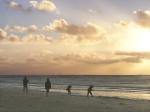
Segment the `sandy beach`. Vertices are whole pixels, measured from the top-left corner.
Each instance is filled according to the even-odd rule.
[[[69,96],[65,94],[51,92],[48,97],[46,97],[44,92],[36,91],[31,90],[28,94],[24,94],[21,89],[2,89],[1,87],[0,92],[0,112],[150,112],[150,101],[144,100],[132,100],[117,98],[102,97],[98,97],[88,98],[84,96]]]

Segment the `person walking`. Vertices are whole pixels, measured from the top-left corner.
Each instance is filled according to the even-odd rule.
[[[48,77],[45,83],[46,95],[47,97],[49,92],[49,91],[51,88],[51,83],[49,78]]]
[[[93,87],[95,86],[91,85],[88,87],[87,93],[87,97],[89,97],[90,94],[93,98],[92,90],[93,92]]]
[[[27,76],[24,76],[23,81],[23,91],[24,93],[28,93],[28,87],[29,79],[28,81]]]
[[[72,86],[70,85],[68,85],[66,89],[66,90],[68,93],[68,95],[71,95],[71,90]]]

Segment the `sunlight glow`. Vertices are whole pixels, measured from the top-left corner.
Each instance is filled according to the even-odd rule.
[[[133,37],[130,37],[134,39],[132,41],[133,45],[132,46],[135,50],[140,51],[145,51],[143,52],[147,51],[145,52],[150,51],[150,30],[144,28],[138,27],[135,28],[130,31],[132,32],[131,35]]]

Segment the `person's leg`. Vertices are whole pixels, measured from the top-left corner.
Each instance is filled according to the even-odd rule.
[[[91,91],[90,90],[90,94],[93,98],[93,95]]]
[[[24,93],[28,93],[28,89],[27,85],[24,85]]]
[[[25,92],[25,86],[23,86],[23,92]]]
[[[28,86],[26,86],[26,93],[28,93]]]
[[[46,88],[46,96],[48,96],[48,90]]]
[[[47,95],[48,97],[49,89],[47,89],[46,93],[46,97]]]
[[[87,97],[89,97],[89,90],[87,93]]]
[[[69,89],[69,95],[71,95],[71,91]]]

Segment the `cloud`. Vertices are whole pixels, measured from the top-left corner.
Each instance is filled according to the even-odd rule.
[[[33,62],[44,63],[52,63],[62,65],[69,65],[73,64],[78,65],[76,64],[92,65],[103,65],[101,64],[106,65],[113,64],[121,62],[127,62],[134,63],[132,62],[131,61],[126,59],[127,60],[123,59],[125,60],[122,59],[122,61],[120,58],[116,59],[111,58],[105,59],[101,58],[98,56],[85,54],[73,53],[69,53],[65,54],[57,55],[53,53],[50,54],[46,56],[43,55],[37,56],[34,55],[34,57],[27,58],[33,60],[35,61]],[[48,57],[48,61],[47,59]]]
[[[0,28],[0,40],[2,40],[6,38],[7,36],[7,32]]]
[[[95,59],[93,60],[89,59],[85,59],[87,60],[82,60],[83,63],[88,64],[100,65],[103,64],[105,65],[117,63],[121,60],[115,59]]]
[[[56,10],[56,6],[55,5],[52,1],[46,0],[39,1],[33,0],[29,0],[27,4],[27,6],[26,6],[15,1],[11,1],[7,2],[6,1],[8,8],[20,11],[29,12],[33,11],[34,10],[48,12],[52,12]]]
[[[138,10],[140,11],[134,11],[134,13],[136,16],[136,23],[144,27],[146,27],[150,28],[150,10],[145,10],[147,11]]]
[[[91,13],[96,13],[98,11],[91,9],[89,9],[88,12]]]
[[[105,37],[105,33],[106,33],[105,29],[99,26],[92,23],[88,23],[85,25],[83,25],[69,24],[66,20],[62,19],[58,19],[60,20],[55,20],[51,23],[49,25],[45,26],[41,29],[43,29],[43,31],[48,32],[56,32],[61,34],[61,37],[63,37],[63,39],[68,39],[68,37],[73,39],[71,40],[75,40],[74,39],[79,41],[86,40],[100,40]]]
[[[85,26],[80,26],[73,24],[69,24],[66,20],[62,19],[60,20],[55,20],[52,25],[52,28],[59,32],[64,33],[70,34],[73,35],[93,35],[97,33],[98,31],[95,25],[94,24],[90,24],[90,23]]]
[[[51,12],[56,10],[56,7],[54,3],[48,0],[43,0],[40,2],[33,0],[35,1],[29,1],[30,4],[32,8],[33,8],[40,11],[44,11]]]
[[[51,38],[46,36],[43,34],[31,34],[24,36],[22,40],[23,42],[34,43],[38,42],[41,43],[49,43],[53,40]]]
[[[11,26],[7,25],[5,28],[6,31],[11,32],[18,32],[16,33],[21,32],[23,33],[24,32],[32,33],[38,31],[38,27],[35,25],[30,25],[26,27],[24,26]]]
[[[129,63],[142,63],[142,58],[138,57],[126,57],[128,58],[124,58],[120,61],[122,61]]]
[[[21,40],[17,35],[13,34],[9,35],[8,41],[13,42],[20,42]]]
[[[119,57],[116,55],[112,55],[112,58],[106,56],[106,55],[103,57],[100,56],[100,54],[95,55],[91,54],[81,53],[67,53],[69,54],[61,55],[57,56],[51,55],[52,56],[51,60],[52,58],[53,62],[58,63],[63,62],[61,63],[65,62],[63,63],[79,64],[92,65],[108,65],[120,63],[142,63],[142,58],[138,57],[132,57],[134,56],[126,57]]]
[[[6,31],[13,32],[25,32],[27,28],[22,26],[11,26],[7,25],[5,28]]]
[[[12,1],[6,1],[7,7],[14,10],[26,12],[29,12],[33,9],[29,6],[23,6],[25,5],[18,3],[20,2]]]
[[[35,25],[31,25],[26,29],[28,33],[29,32],[34,32],[38,30],[37,26]]]
[[[85,60],[83,60],[81,61],[87,64],[89,64],[102,65],[100,64],[106,65],[120,63],[124,62],[129,63],[141,63],[141,59],[136,57],[129,57],[127,58],[115,58],[101,59],[97,59],[91,60],[90,58]]]
[[[0,40],[4,42],[4,43],[6,42],[15,43],[13,42],[26,43],[50,43],[52,42],[52,38],[48,36],[47,36],[44,34],[32,34],[33,33],[31,32],[35,32],[38,28],[34,25],[30,25],[29,27],[25,27],[15,26],[12,28],[8,27],[4,30],[0,28]],[[22,33],[24,33],[24,32],[28,32],[27,33],[27,34],[23,34]],[[19,34],[18,36],[18,32],[22,32],[20,33],[22,34]],[[29,33],[32,33],[30,34],[28,34]]]
[[[43,26],[42,30],[45,32],[51,32],[55,29],[54,28],[53,29],[50,23],[49,25]]]
[[[144,59],[150,59],[150,52],[116,52],[116,55],[126,56],[130,56],[139,58]]]
[[[1,55],[0,60],[0,66],[4,66],[8,63],[9,59],[6,57],[2,57]]]
[[[26,61],[28,63],[37,63],[38,61],[34,58],[27,58]]]
[[[8,1],[8,7],[14,9],[18,10],[22,10],[23,8],[24,7],[20,4],[14,1],[10,1],[9,3]]]

